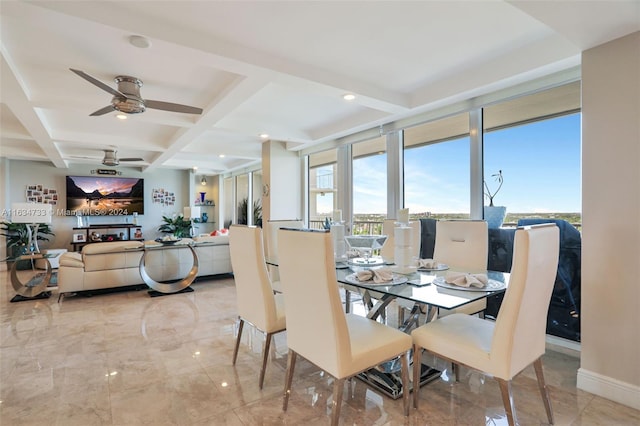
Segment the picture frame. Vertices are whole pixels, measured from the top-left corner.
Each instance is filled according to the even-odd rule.
[[[73,234],[73,243],[79,243],[86,242],[86,235],[83,233],[75,233],[77,234]]]

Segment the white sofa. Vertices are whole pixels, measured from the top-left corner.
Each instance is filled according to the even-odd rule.
[[[60,266],[58,272],[58,289],[60,294],[83,291],[129,286],[144,283],[138,269],[144,252],[145,243],[138,241],[115,241],[88,244],[84,246],[81,252],[68,252],[60,256]],[[193,242],[199,264],[197,277],[203,276],[232,273],[229,250],[229,240],[227,235],[219,236],[196,237],[192,240],[186,238],[179,242],[176,248],[156,250],[151,249],[146,251],[145,266],[147,272],[155,281],[162,281],[183,278],[191,268],[193,261],[191,251],[185,247],[179,247]],[[150,246],[157,244],[151,241],[146,243]]]

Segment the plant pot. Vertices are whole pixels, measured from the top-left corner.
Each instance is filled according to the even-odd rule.
[[[506,206],[484,206],[484,218],[487,222],[489,229],[496,229],[501,227],[506,216]]]

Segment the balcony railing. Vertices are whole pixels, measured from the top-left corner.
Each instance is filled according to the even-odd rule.
[[[355,221],[353,224],[353,229],[351,233],[354,235],[378,235],[382,234],[382,229],[383,221]],[[310,223],[310,228],[315,229],[324,229],[324,220],[312,220]],[[506,222],[502,224],[504,228],[514,228],[517,226],[517,222]],[[571,225],[575,227],[581,232],[581,223],[571,223]]]

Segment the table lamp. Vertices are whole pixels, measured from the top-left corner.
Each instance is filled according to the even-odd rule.
[[[49,224],[52,222],[53,210],[53,206],[50,204],[34,203],[12,203],[12,223],[25,223],[29,238],[28,245],[31,254],[40,252],[38,245],[38,240],[37,236],[39,225],[45,223]]]

